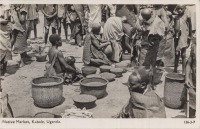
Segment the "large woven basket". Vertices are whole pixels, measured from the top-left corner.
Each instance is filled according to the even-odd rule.
[[[40,107],[48,108],[57,106],[57,105],[61,104],[61,103],[63,99],[63,79],[59,77],[40,77],[32,80],[32,95],[35,105],[39,106]]]
[[[103,78],[100,78],[94,77],[92,78],[86,78],[81,80],[80,82],[81,88],[80,86],[81,92],[81,94],[85,94],[92,95],[97,97],[97,99],[103,98],[104,97],[106,93],[106,89],[108,82],[109,81]],[[92,85],[90,84],[95,83]]]
[[[166,106],[170,108],[176,109],[180,109],[183,105],[184,103],[182,99],[182,96],[184,92],[183,93],[184,89],[184,76],[181,74],[174,73],[170,73],[168,74],[167,74],[165,79],[164,94],[164,101]]]

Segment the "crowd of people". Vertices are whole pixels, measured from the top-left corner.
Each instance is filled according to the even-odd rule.
[[[122,5],[112,4],[108,5],[64,4],[51,4],[39,5],[35,4],[25,5],[14,4],[12,5],[0,5],[0,44],[1,74],[4,75],[6,73],[7,61],[13,58],[11,52],[20,54],[21,59],[20,64],[20,68],[27,64],[25,62],[32,59],[27,53],[29,50],[27,46],[27,41],[30,37],[30,34],[33,29],[34,33],[34,38],[37,39],[37,25],[40,21],[38,12],[41,11],[44,16],[44,40],[45,44],[48,44],[48,38],[52,45],[48,54],[50,63],[53,63],[56,74],[65,73],[72,73],[79,76],[81,72],[75,68],[75,59],[72,57],[64,57],[61,51],[58,50],[58,47],[62,46],[61,32],[62,26],[64,30],[66,41],[70,43],[73,39],[76,45],[83,46],[83,63],[86,65],[98,66],[105,65],[111,65],[120,62],[123,54],[131,54],[131,63],[134,66],[144,66],[147,68],[153,68],[153,74],[155,67],[172,66],[174,67],[174,72],[179,72],[177,71],[180,55],[182,59],[182,74],[186,76],[185,81],[188,86],[195,90],[196,76],[196,51],[194,46],[196,45],[196,32],[195,5],[161,5],[157,4],[153,5]],[[192,47],[190,56],[187,56],[186,52],[190,49],[190,45]],[[52,35],[49,36],[50,27],[52,31]],[[192,79],[188,76],[192,73]],[[71,30],[69,38],[69,32],[69,30]]]

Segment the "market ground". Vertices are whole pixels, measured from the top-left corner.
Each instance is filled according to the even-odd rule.
[[[33,78],[40,77],[44,75],[45,65],[46,62],[41,62],[33,61],[28,65],[18,69],[17,62],[20,60],[19,55],[13,55],[13,60],[9,62],[8,71],[11,74],[3,79],[2,83],[3,91],[9,94],[9,102],[13,111],[15,117],[24,116],[33,116],[39,112],[48,112],[59,115],[65,111],[65,110],[70,108],[74,106],[72,98],[80,93],[80,87],[78,83],[76,83],[73,85],[63,85],[63,96],[65,100],[62,104],[53,108],[40,108],[34,105],[34,102],[32,96],[32,89],[31,82]],[[123,84],[126,83],[130,72],[126,72],[128,73],[123,74],[123,77],[117,79],[113,82],[109,83],[107,87],[107,95],[103,98],[96,101],[96,107],[89,109],[93,114],[94,118],[110,118],[118,113],[125,104],[129,99],[129,94],[127,86]],[[71,55],[75,57],[77,62],[76,65],[79,68],[83,67],[82,59],[82,55],[83,47],[79,47],[71,44],[65,41],[64,40],[62,48],[60,48],[64,55],[65,56],[69,56]],[[165,109],[168,118],[185,117],[185,113],[180,109],[171,109],[166,107]],[[162,81],[157,87],[155,91],[162,99],[163,97],[164,88],[165,80],[165,74],[168,72],[165,72],[162,77]],[[38,25],[38,36],[43,36],[43,16],[40,12],[40,22]],[[34,49],[37,45],[30,44]],[[30,51],[29,54],[34,55]],[[63,32],[62,37],[64,38]]]

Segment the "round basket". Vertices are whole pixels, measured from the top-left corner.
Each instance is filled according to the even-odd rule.
[[[38,118],[61,118],[61,116],[57,115],[47,112],[40,112],[34,115],[36,116],[33,117]]]
[[[177,109],[181,108],[183,106],[184,102],[182,100],[182,96],[184,88],[184,76],[181,74],[174,73],[170,73],[168,74],[167,74],[165,79],[164,94],[164,101],[166,106],[170,108]]]
[[[93,77],[95,78],[86,78],[81,80],[80,83],[81,94],[85,94],[92,95],[97,97],[97,99],[103,98],[104,97],[106,93],[106,89],[108,82],[109,81],[103,78],[97,78]]]
[[[74,104],[77,108],[83,109],[85,106],[86,109],[90,109],[94,107],[95,105],[96,99],[98,99],[94,96],[85,94],[81,94],[77,96],[76,96],[73,98]]]
[[[131,54],[129,53],[123,53],[122,56],[122,60],[131,60]]]
[[[92,74],[85,77],[88,78],[94,78],[94,77],[98,78],[102,77],[98,74]]]
[[[32,80],[32,95],[35,105],[39,106],[40,107],[48,108],[57,106],[57,105],[61,104],[61,103],[63,99],[63,79],[59,77],[40,77]]]
[[[154,76],[154,83],[157,84],[161,82],[161,78],[163,74],[163,71],[165,71],[161,68],[156,68],[156,70]]]
[[[33,116],[25,115],[20,116],[14,117],[17,118],[33,118]]]
[[[119,68],[123,69],[123,73],[125,73],[127,71],[128,65],[128,64],[124,62],[119,62],[121,63],[116,63],[115,66],[115,68]]]
[[[82,72],[83,76],[85,76],[86,78],[87,75],[94,74],[97,72],[97,68],[95,67],[87,66],[82,68]]]
[[[110,72],[116,75],[117,79],[119,77],[122,77],[122,74],[124,70],[120,68],[111,68]]]
[[[115,80],[116,75],[111,73],[105,72],[100,74],[101,77],[106,79],[110,82]]]
[[[102,66],[100,66],[100,71],[101,73],[106,72],[110,72],[110,69],[113,67],[104,65]]]
[[[35,54],[36,60],[39,62],[45,62],[47,57],[47,54],[41,53],[43,54]]]

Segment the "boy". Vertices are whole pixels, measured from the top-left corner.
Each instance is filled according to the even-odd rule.
[[[192,33],[192,27],[190,13],[188,9],[187,9],[185,5],[177,5],[175,11],[177,14],[177,16],[175,18],[175,35],[176,33],[175,40],[175,50],[176,54],[175,57],[175,61],[174,72],[177,72],[177,70],[180,54],[182,58],[182,74],[185,74],[186,59],[186,51],[188,47],[190,44],[191,37]]]

